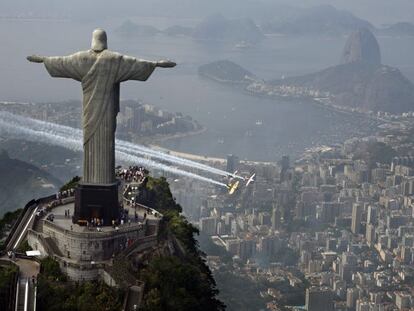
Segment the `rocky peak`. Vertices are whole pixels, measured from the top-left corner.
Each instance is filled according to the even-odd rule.
[[[341,63],[344,64],[360,62],[378,66],[381,65],[381,57],[380,48],[378,42],[372,32],[366,28],[362,28],[352,33],[349,37],[345,45],[342,57]]]

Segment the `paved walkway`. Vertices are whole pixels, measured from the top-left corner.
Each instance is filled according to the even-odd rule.
[[[55,215],[53,223],[66,230],[70,230],[76,232],[90,232],[91,230],[95,231],[97,229],[90,227],[89,230],[86,226],[81,226],[72,223],[72,216],[74,213],[74,203],[71,203],[59,206],[52,209],[53,210],[42,218],[45,219],[51,214]],[[130,225],[127,219],[123,225],[118,225],[119,229],[124,226],[129,226],[142,225],[144,218],[144,214],[146,214],[146,218],[150,220],[158,219],[154,214],[148,213],[145,209],[140,207],[134,208],[124,203],[124,208],[128,210],[128,218],[130,221]],[[107,224],[99,229],[103,232],[110,232],[115,231],[111,224]],[[69,216],[65,216],[65,211],[69,210]],[[138,216],[137,222],[135,219],[135,211]]]
[[[20,277],[23,278],[31,278],[32,276],[36,276],[39,274],[40,270],[40,265],[37,261],[32,260],[17,258],[15,262],[19,267],[20,271]]]

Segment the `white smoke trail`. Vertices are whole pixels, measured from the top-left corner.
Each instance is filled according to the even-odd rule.
[[[120,140],[116,140],[116,146],[121,149],[137,154],[150,156],[150,157],[176,164],[182,166],[193,168],[204,171],[214,174],[222,176],[230,176],[234,178],[243,179],[243,177],[215,168],[211,167],[207,165],[186,159],[171,155],[163,152],[139,145],[124,141]]]
[[[82,140],[82,134],[80,130],[74,129],[67,127],[59,126],[60,131],[56,131],[55,125],[51,123],[26,118],[34,123],[25,121],[22,117],[15,118],[16,116],[10,113],[0,112],[0,133],[7,135],[10,138],[23,138],[30,141],[40,142],[63,147],[75,151],[83,151]],[[159,163],[152,160],[136,156],[136,155],[128,153],[128,150],[121,148],[122,150],[116,152],[118,158],[122,161],[135,164],[139,163],[144,166],[172,173],[178,175],[187,177],[201,181],[210,183],[224,187],[227,187],[227,185],[212,179],[174,167]]]
[[[128,153],[132,153],[136,155],[147,156],[152,158],[179,165],[204,171],[221,176],[229,176],[243,180],[244,178],[240,176],[193,161],[175,156],[143,146],[120,140],[116,140],[116,149]],[[0,118],[2,117],[1,113],[5,114],[7,120],[21,126],[29,127],[32,129],[42,131],[47,131],[59,135],[65,135],[67,138],[72,137],[72,139],[82,139],[82,131],[78,129],[73,128],[52,123],[19,116],[5,112],[0,112]]]
[[[163,164],[147,159],[139,157],[119,151],[116,152],[118,158],[126,162],[133,163],[139,163],[144,166],[170,172],[171,173],[191,178],[221,186],[227,188],[227,185],[221,182],[193,173],[174,167]]]

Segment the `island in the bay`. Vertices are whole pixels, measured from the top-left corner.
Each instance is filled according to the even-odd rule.
[[[350,35],[345,45],[340,64],[328,68],[318,72],[296,77],[286,77],[269,81],[265,81],[257,79],[252,81],[253,75],[238,65],[229,61],[219,61],[202,66],[199,70],[200,75],[217,81],[235,84],[244,84],[244,89],[250,93],[263,96],[289,98],[311,98],[325,105],[347,111],[372,112],[382,112],[394,114],[399,114],[414,110],[414,84],[401,73],[398,69],[382,64],[379,44],[371,31],[366,28],[361,28]]]

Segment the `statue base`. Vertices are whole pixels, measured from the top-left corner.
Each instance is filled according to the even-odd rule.
[[[103,220],[103,226],[111,226],[113,219],[116,223],[120,216],[120,207],[118,197],[118,183],[110,184],[86,184],[80,183],[75,192],[75,208],[72,222],[81,225],[85,225],[93,219]]]

